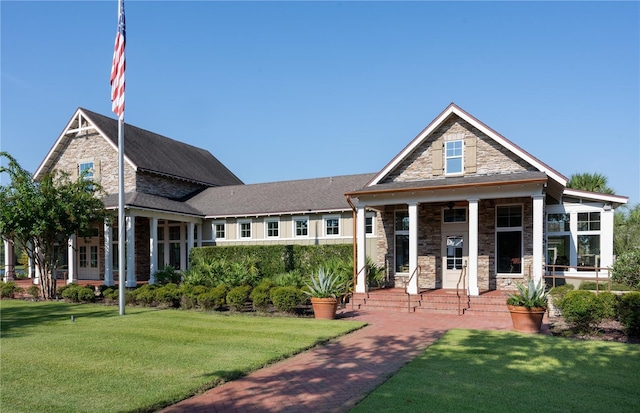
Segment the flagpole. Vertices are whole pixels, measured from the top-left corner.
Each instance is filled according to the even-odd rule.
[[[119,154],[118,191],[118,251],[119,299],[119,315],[125,315],[125,241],[126,234],[125,229],[125,221],[124,200],[125,196],[124,187],[124,120],[119,118],[118,125],[118,150]]]

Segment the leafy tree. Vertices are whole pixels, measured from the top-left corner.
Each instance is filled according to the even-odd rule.
[[[626,206],[617,211],[616,212],[614,218],[614,254],[619,255],[629,251],[640,250],[640,204],[639,204],[629,210]]]
[[[621,283],[636,289],[640,289],[640,249],[626,252],[617,257],[611,268],[611,279],[615,282]]]
[[[614,190],[607,186],[607,177],[598,173],[576,173],[571,176],[567,184],[568,188],[608,194],[615,194]]]
[[[11,182],[5,186],[0,186],[0,233],[3,239],[12,240],[26,247],[41,275],[42,298],[48,299],[55,298],[56,287],[57,259],[54,253],[54,247],[57,242],[64,244],[73,233],[81,236],[89,233],[95,223],[104,221],[106,213],[102,200],[96,196],[100,190],[100,186],[82,174],[76,181],[71,181],[66,173],[54,171],[43,176],[39,182],[34,181],[29,173],[21,167],[15,159],[5,152],[0,152],[0,156],[8,159],[8,165],[0,167],[0,173],[8,173]]]

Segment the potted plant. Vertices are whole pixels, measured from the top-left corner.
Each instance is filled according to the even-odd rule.
[[[338,299],[343,293],[344,287],[340,281],[340,277],[321,268],[316,273],[310,276],[310,282],[305,282],[305,286],[304,293],[310,296],[315,318],[320,319],[331,319],[335,318],[338,303]]]
[[[518,291],[510,295],[507,299],[507,303],[511,316],[514,328],[517,331],[523,332],[536,333],[540,331],[542,320],[547,308],[547,297],[548,293],[545,290],[545,285],[540,281],[537,283],[531,279],[525,284],[521,283],[517,283]]]

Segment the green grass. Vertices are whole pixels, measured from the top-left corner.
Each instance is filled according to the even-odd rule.
[[[267,317],[142,308],[126,308],[127,315],[119,316],[117,307],[94,305],[76,305],[57,302],[33,303],[15,300],[4,300],[0,302],[1,332],[0,410],[8,412],[101,412],[150,411],[168,405],[227,380],[239,377],[272,362],[282,359],[336,336],[361,327],[363,323],[343,321]]]
[[[527,335],[510,332],[463,330],[450,330],[420,356],[408,364],[354,408],[352,412],[519,412],[640,412],[640,345],[595,341],[580,341],[540,335]]]

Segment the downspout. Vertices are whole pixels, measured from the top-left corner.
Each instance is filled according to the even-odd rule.
[[[358,273],[357,264],[357,232],[356,234],[357,228],[357,212],[356,208],[352,202],[351,195],[347,194],[346,199],[348,203],[352,209],[353,215],[352,223],[353,227],[352,233],[353,241],[352,243],[353,247],[353,283],[354,293],[356,288],[357,280],[357,271]]]

